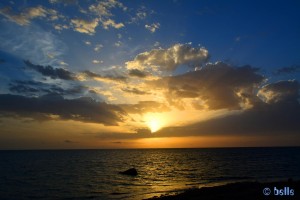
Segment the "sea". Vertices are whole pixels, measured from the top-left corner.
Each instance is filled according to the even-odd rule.
[[[188,149],[133,149],[111,150],[22,150],[0,151],[0,199],[109,199],[140,200],[162,195],[174,194],[189,188],[220,185],[232,182],[286,180],[290,178],[298,181],[300,177],[300,147],[271,147],[267,148],[210,148]],[[118,173],[133,167],[138,171],[138,176],[130,176]]]

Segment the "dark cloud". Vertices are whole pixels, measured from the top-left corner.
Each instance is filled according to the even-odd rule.
[[[112,142],[110,143],[117,144],[122,144],[122,142],[118,141],[114,141],[116,142]]]
[[[206,107],[209,109],[240,109],[243,104],[250,104],[257,99],[257,98],[254,92],[265,78],[262,75],[258,74],[258,68],[254,68],[250,66],[234,67],[224,63],[219,62],[215,64],[208,64],[199,70],[190,72],[180,75],[169,77],[165,77],[159,80],[150,81],[149,84],[157,88],[167,89],[166,96],[170,104],[180,108],[184,106],[181,100],[188,98],[194,99],[195,108],[201,108]]]
[[[136,88],[125,88],[121,90],[128,93],[130,93],[140,95],[151,94],[149,92],[143,91]]]
[[[279,75],[288,74],[296,73],[300,72],[300,65],[292,65],[294,66],[284,67],[280,68],[276,70],[273,74],[275,75]]]
[[[156,135],[161,137],[174,136],[209,135],[266,135],[281,134],[285,135],[292,134],[300,136],[300,125],[299,121],[300,117],[299,89],[299,83],[296,81],[280,81],[280,82],[269,84],[262,88],[258,93],[261,95],[267,95],[255,103],[252,108],[246,110],[238,114],[234,114],[208,120],[183,127],[166,128],[157,132]]]
[[[283,138],[285,135],[294,134],[300,136],[300,125],[299,121],[300,117],[300,107],[299,102],[280,102],[272,104],[269,104],[261,102],[258,106],[258,104],[253,108],[245,111],[241,113],[213,119],[197,123],[192,125],[181,127],[172,127],[166,128],[156,132],[156,137],[164,137],[209,135],[253,135],[257,136],[282,134]]]
[[[146,73],[138,69],[132,69],[130,70],[129,71],[129,75],[132,76],[142,78],[144,78],[148,75]]]
[[[54,68],[51,66],[44,66],[32,64],[30,61],[24,61],[25,65],[26,63],[27,68],[31,69],[36,71],[44,76],[51,77],[49,78],[55,79],[72,80],[77,80],[75,74],[65,69],[61,68]]]
[[[123,82],[127,80],[127,77],[119,75],[101,75],[87,70],[82,72],[85,76],[86,76],[90,78],[95,78],[107,80],[119,81]]]
[[[143,128],[135,130],[135,132],[130,133],[112,132],[107,132],[99,133],[95,136],[98,138],[105,139],[132,139],[147,138],[156,137],[156,136],[152,134],[150,130],[146,128]]]
[[[63,88],[53,84],[50,84],[37,81],[27,80],[13,80],[9,85],[9,90],[14,93],[18,93],[23,95],[32,96],[38,96],[48,94],[68,95],[72,95],[81,94],[88,89],[87,88],[87,87],[79,85],[72,86],[68,88]]]
[[[137,104],[120,104],[118,105],[128,113],[138,113],[140,114],[148,112],[163,112],[170,111],[170,108],[166,105],[162,103],[154,101],[141,101]]]
[[[78,4],[78,1],[76,0],[50,0],[50,3],[63,3],[64,5],[73,4]]]
[[[276,83],[272,83],[265,86],[261,89],[259,90],[258,94],[264,101],[268,103],[285,102],[289,101],[290,102],[297,101],[299,97],[299,93],[300,85],[298,81],[294,80],[289,80],[291,81],[280,81]]]
[[[122,122],[123,118],[126,114],[121,108],[115,105],[110,105],[103,102],[99,102],[95,101],[91,98],[85,97],[74,99],[65,99],[59,95],[47,95],[36,98],[30,98],[22,96],[16,95],[4,94],[0,94],[0,111],[2,115],[9,115],[17,117],[27,117],[39,120],[43,120],[52,119],[52,115],[58,116],[60,120],[61,119],[68,120],[73,120],[85,122],[100,123],[106,125],[118,125],[118,122]]]
[[[70,144],[79,143],[71,140],[70,140],[64,140],[64,143]]]
[[[0,58],[0,64],[6,63],[5,62],[5,60]]]

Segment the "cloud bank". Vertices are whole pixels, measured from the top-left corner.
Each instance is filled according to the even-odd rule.
[[[16,95],[4,94],[0,94],[0,110],[2,116],[19,117],[23,117],[32,118],[38,120],[55,120],[55,119],[80,121],[90,123],[98,123],[106,125],[117,126],[119,122],[122,122],[126,114],[121,108],[115,105],[107,104],[103,102],[98,102],[89,97],[85,97],[74,99],[65,99],[61,96],[56,94],[52,94],[46,95],[36,98],[32,97],[33,98]]]
[[[194,48],[189,44],[176,44],[166,49],[155,49],[148,52],[141,53],[134,58],[134,60],[126,62],[126,67],[129,69],[139,69],[137,70],[151,69],[153,70],[158,69],[162,71],[173,71],[181,65],[187,65],[193,67],[199,67],[208,60],[209,56],[208,51],[204,48],[198,47]]]

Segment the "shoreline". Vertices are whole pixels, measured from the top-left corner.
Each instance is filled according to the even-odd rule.
[[[250,181],[242,182],[228,183],[223,185],[207,187],[196,188],[188,189],[183,192],[177,194],[171,195],[166,195],[151,197],[146,200],[223,200],[254,200],[267,199],[271,200],[282,199],[300,199],[300,180],[295,181],[295,180],[290,179],[288,180],[265,182]],[[269,190],[264,188],[269,188]]]

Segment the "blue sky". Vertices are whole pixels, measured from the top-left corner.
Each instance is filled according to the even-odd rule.
[[[85,123],[86,129],[93,123],[98,124],[99,131],[91,131],[96,138],[124,139],[123,134],[138,134],[128,139],[144,138],[140,134],[148,131],[155,132],[162,137],[168,137],[170,127],[188,129],[195,125],[197,131],[210,130],[198,124],[204,120],[244,113],[260,108],[261,104],[267,106],[280,102],[293,101],[298,110],[299,105],[300,51],[300,1],[191,1],[176,0],[156,1],[124,1],[110,0],[98,1],[56,0],[42,1],[26,0],[0,2],[0,91],[2,98],[25,98],[28,104],[21,105],[19,111],[13,103],[2,108],[2,121],[32,119],[32,130],[38,121],[44,121],[44,127],[57,120],[63,123]],[[59,106],[69,101],[87,106],[89,111],[91,105],[86,105],[86,98],[104,106],[99,115],[110,113],[110,118],[94,119],[94,114],[77,110],[70,106],[70,113],[32,107],[34,101],[52,100]],[[64,136],[69,141],[78,139],[79,132],[74,136]],[[292,122],[299,113],[289,115],[288,124]],[[66,130],[71,125],[65,124],[58,131]],[[184,121],[174,115],[188,116]],[[7,117],[9,113],[20,118]],[[62,139],[48,136],[54,141]],[[8,124],[6,130],[12,131]],[[190,135],[196,135],[192,130]]]

